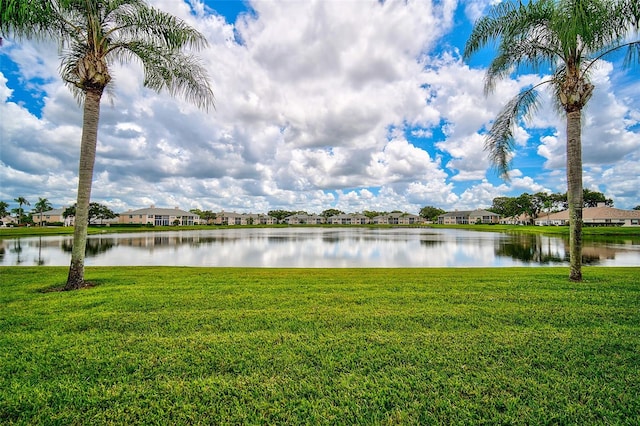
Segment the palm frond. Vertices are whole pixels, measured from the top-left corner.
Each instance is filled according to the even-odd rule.
[[[126,4],[112,11],[109,17],[111,27],[109,36],[124,42],[129,41],[142,40],[170,49],[180,49],[184,48],[199,49],[206,47],[207,43],[206,39],[203,35],[180,19],[162,11],[148,6],[142,2],[119,0]]]
[[[619,22],[615,13],[615,2],[610,0],[564,0],[559,2],[554,11],[555,16],[551,23],[552,28],[557,34],[563,48],[565,57],[577,60],[578,64],[583,59],[588,57],[601,48],[615,42],[618,37],[619,30],[617,27]]]
[[[536,71],[543,66],[553,65],[561,54],[560,45],[556,37],[547,24],[553,14],[553,4],[546,0],[524,4],[520,3],[516,5],[510,2],[502,3],[492,8],[488,15],[478,21],[475,26],[465,48],[466,59],[493,39],[499,41],[497,48],[498,53],[487,70],[485,81],[485,94],[493,91],[496,81],[506,78],[515,70],[523,64],[530,66]]]
[[[61,51],[62,56],[60,72],[65,82],[80,103],[84,100],[84,90],[100,86],[109,93],[111,78],[108,66],[114,62],[127,63],[138,61],[142,64],[145,75],[144,85],[156,91],[166,90],[173,96],[180,96],[206,110],[214,106],[214,96],[208,82],[206,70],[196,58],[184,52],[183,48],[199,48],[206,45],[206,41],[200,33],[179,19],[150,7],[142,0],[100,0],[88,2],[84,0],[57,0],[64,3],[64,28],[68,35]]]
[[[615,44],[610,46],[591,59],[584,69],[584,74],[586,75],[590,72],[590,68],[596,64],[599,60],[603,59],[607,56],[627,47],[624,61],[623,64],[625,68],[633,65],[637,62],[640,65],[640,40],[636,41],[625,43]]]
[[[490,160],[502,178],[508,179],[508,172],[512,155],[515,148],[515,142],[513,133],[518,121],[522,118],[528,120],[536,110],[538,105],[538,93],[536,89],[539,85],[522,92],[508,102],[498,115],[485,139],[485,149],[489,154]]]
[[[173,96],[179,96],[203,109],[215,108],[213,93],[209,85],[206,70],[196,57],[181,52],[174,49],[163,49],[153,44],[141,42],[135,42],[120,46],[118,50],[113,52],[122,60],[137,59],[142,63],[145,75],[144,86],[157,91],[166,90]]]
[[[514,15],[516,11],[515,6],[509,2],[499,3],[499,4],[492,8],[488,15],[484,16],[477,21],[466,43],[463,55],[463,59],[467,60],[475,53],[484,47],[490,42],[499,38],[503,33],[505,29],[504,23],[511,19]]]
[[[552,86],[553,95],[552,97],[552,101],[555,112],[559,115],[564,114],[564,107],[562,101],[562,90],[563,84],[566,80],[567,72],[567,67],[564,63],[559,65],[554,71],[553,77],[551,78],[550,82]]]
[[[561,52],[560,47],[553,33],[549,32],[544,26],[530,28],[527,33],[502,39],[497,55],[488,67],[485,78],[485,94],[491,93],[494,90],[496,82],[507,77],[515,70],[522,65],[530,66],[534,71],[538,71],[544,67],[551,67],[555,65],[561,57]]]
[[[0,33],[4,36],[13,36],[17,38],[24,38],[44,40],[49,38],[56,32],[59,19],[58,12],[54,1],[48,0],[35,1],[13,0],[0,0]]]
[[[636,0],[624,0],[619,2],[619,15],[626,17],[626,22],[630,25],[637,31],[640,29],[640,3]],[[625,27],[623,26],[621,29]]]
[[[630,66],[634,64],[640,65],[640,41],[636,42],[630,43],[628,45],[627,51],[625,55],[624,66]]]
[[[61,56],[60,70],[60,74],[66,86],[67,86],[78,103],[81,105],[84,99],[85,93],[80,84],[80,79],[78,73],[78,65],[86,54],[87,48],[86,44],[82,44],[77,42],[73,42],[69,49],[65,50]]]

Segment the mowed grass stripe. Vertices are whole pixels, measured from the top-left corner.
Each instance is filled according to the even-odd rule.
[[[640,424],[640,268],[585,268],[585,283],[569,283],[566,268],[378,269],[288,269],[103,267],[87,268],[87,278],[97,286],[76,292],[47,292],[65,282],[67,268],[4,267],[0,269],[0,424],[481,424]]]

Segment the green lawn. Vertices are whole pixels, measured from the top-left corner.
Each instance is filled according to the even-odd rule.
[[[550,424],[640,424],[640,268],[584,268],[584,283],[570,283],[565,268],[443,269],[277,269],[197,268],[87,268],[87,277],[97,286],[76,292],[43,291],[64,284],[66,267],[1,267],[0,272],[0,424]]]

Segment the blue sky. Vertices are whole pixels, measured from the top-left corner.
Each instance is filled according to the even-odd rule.
[[[473,23],[493,1],[394,1],[342,0],[274,1],[152,0],[153,5],[183,18],[207,36],[209,47],[198,53],[208,70],[217,108],[207,114],[180,100],[142,88],[142,72],[136,65],[113,65],[112,97],[103,100],[92,198],[119,212],[151,205],[242,212],[265,212],[276,209],[316,212],[335,207],[346,212],[403,210],[414,214],[427,204],[449,210],[489,207],[494,197],[540,192],[565,192],[564,123],[546,100],[531,123],[521,123],[516,132],[518,147],[508,183],[496,176],[483,149],[483,134],[504,103],[521,89],[545,77],[526,73],[500,83],[491,97],[483,94],[484,68],[493,53],[487,48],[466,64],[460,56]],[[81,109],[59,79],[57,46],[8,39],[0,49],[0,199],[15,207],[12,199],[21,196],[34,203],[42,196],[58,208],[75,202],[77,160],[79,153]],[[620,209],[640,205],[640,86],[638,68],[623,70],[620,56],[602,62],[593,77],[597,88],[583,118],[584,187],[605,193]]]

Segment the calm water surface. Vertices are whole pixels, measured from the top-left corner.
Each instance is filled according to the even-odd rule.
[[[569,256],[568,241],[562,238],[537,235],[525,235],[449,229],[412,228],[402,229],[335,228],[240,228],[190,231],[171,231],[123,234],[106,234],[90,236],[88,241],[86,266],[147,266],[151,265],[237,267],[308,267],[313,268],[338,267],[485,267],[567,265]],[[72,236],[47,236],[0,240],[0,266],[23,265],[69,266]],[[585,264],[609,266],[640,266],[640,238],[624,238],[609,241],[585,242],[583,252]]]

